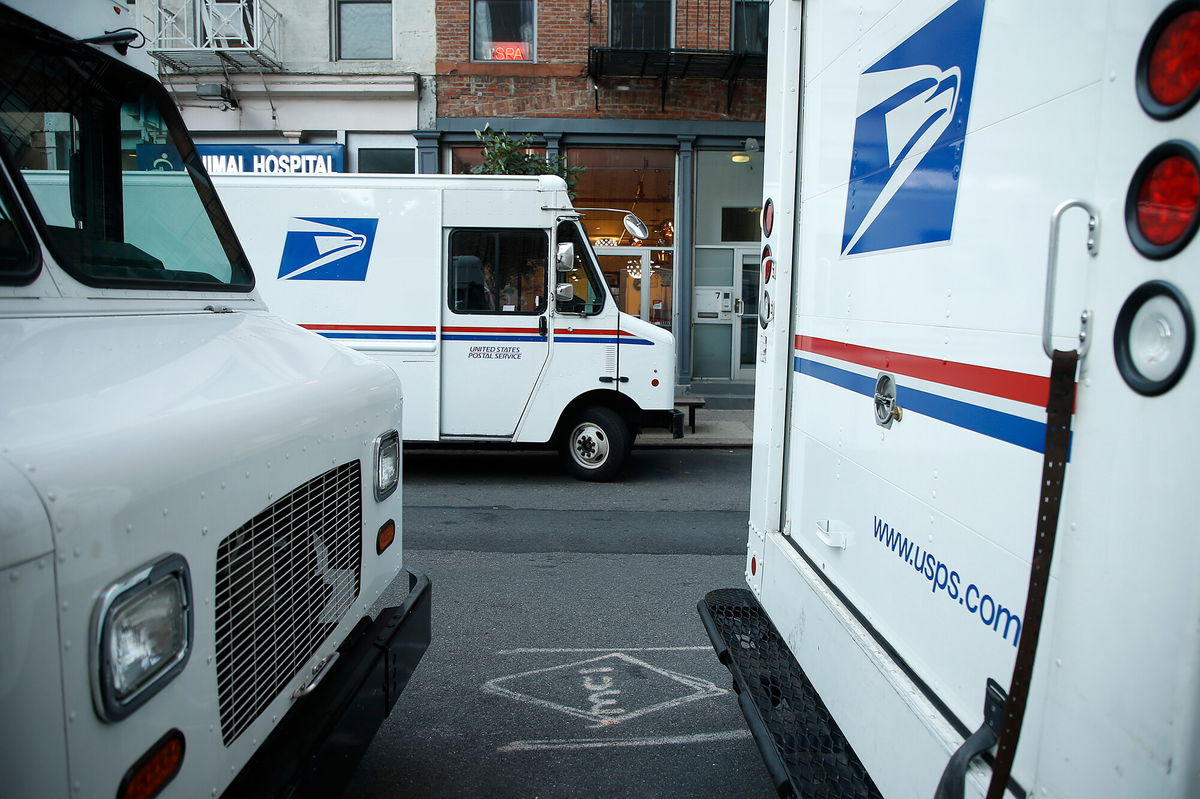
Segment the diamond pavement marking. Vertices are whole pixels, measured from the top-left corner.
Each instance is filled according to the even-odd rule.
[[[588,721],[591,728],[606,728],[654,712],[729,693],[706,680],[672,671],[651,664],[623,652],[617,651],[595,657],[492,679],[482,686],[485,692],[507,697],[516,701],[548,708]]]

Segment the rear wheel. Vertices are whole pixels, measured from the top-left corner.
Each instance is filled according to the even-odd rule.
[[[575,415],[566,428],[560,446],[560,451],[567,470],[578,479],[590,481],[608,481],[615,478],[623,466],[631,448],[632,434],[623,417],[612,409],[602,406],[593,406],[584,409]]]

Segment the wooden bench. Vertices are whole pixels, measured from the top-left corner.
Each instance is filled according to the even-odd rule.
[[[684,396],[680,397],[676,397],[674,401],[675,406],[687,408],[688,414],[688,422],[692,433],[695,434],[696,430],[696,424],[695,420],[696,414],[696,410],[705,406],[706,402],[703,397],[693,396]]]

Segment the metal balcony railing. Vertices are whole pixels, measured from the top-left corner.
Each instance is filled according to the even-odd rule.
[[[732,0],[728,3],[713,4],[707,0],[609,0],[608,46],[589,46],[589,75],[594,78],[656,78],[665,80],[700,79],[732,81],[764,78],[766,67],[766,28],[768,5],[767,0]]]
[[[158,29],[150,54],[164,64],[178,71],[191,72],[219,69],[244,70],[282,70],[280,51],[282,27],[282,18],[278,11],[264,0],[158,0]]]

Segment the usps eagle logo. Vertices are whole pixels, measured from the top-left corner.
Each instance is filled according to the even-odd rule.
[[[278,276],[278,279],[348,281],[365,281],[378,222],[376,218],[293,218],[286,235]]]
[[[841,251],[843,257],[950,241],[982,25],[984,0],[958,0],[861,73],[858,87],[855,129]]]

